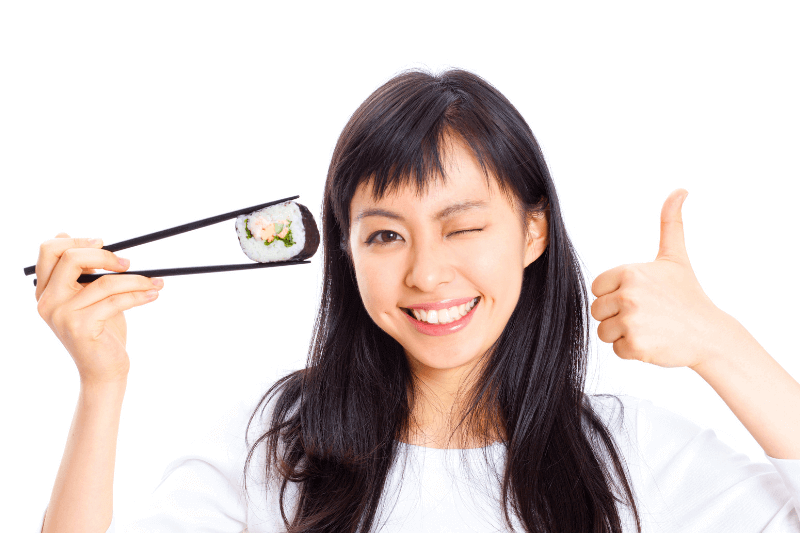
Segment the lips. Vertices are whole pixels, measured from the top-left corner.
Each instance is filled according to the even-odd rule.
[[[475,299],[475,297],[466,297],[468,298],[463,298],[444,300],[433,303],[426,303],[410,305],[408,309],[425,310],[425,311],[432,310],[437,310],[444,309],[465,304]]]
[[[420,304],[412,306],[408,309],[404,309],[405,314],[413,326],[421,333],[432,336],[439,336],[451,334],[461,330],[470,322],[481,299],[479,297],[474,299],[470,298],[447,300],[433,304]],[[454,306],[467,304],[473,300],[476,302],[468,312],[463,316],[451,322],[443,324],[433,324],[417,320],[413,315],[412,309],[425,310],[423,309],[434,310],[448,309]]]

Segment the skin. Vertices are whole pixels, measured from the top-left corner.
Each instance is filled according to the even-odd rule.
[[[592,316],[599,321],[598,338],[613,345],[614,352],[623,359],[636,360],[664,367],[690,367],[714,389],[770,457],[781,459],[800,459],[800,384],[778,364],[737,320],[714,305],[702,289],[692,269],[685,245],[681,207],[689,192],[679,188],[670,194],[662,207],[659,251],[654,262],[622,265],[602,273],[592,283],[592,292],[597,298],[591,306]]]
[[[35,294],[39,313],[73,358],[80,375],[80,391],[74,416],[46,514],[42,532],[105,532],[111,522],[112,514],[114,465],[121,407],[130,364],[126,348],[127,329],[123,311],[154,301],[163,285],[163,280],[132,275],[105,276],[85,286],[77,283],[78,275],[100,269],[123,273],[129,266],[129,261],[103,249],[100,239],[71,238],[63,233],[41,245],[36,267],[38,283]]]
[[[456,146],[447,161],[448,182],[436,184],[421,198],[405,189],[383,199],[372,199],[366,188],[358,191],[352,202],[350,246],[360,292],[372,320],[403,345],[417,379],[419,401],[413,416],[417,424],[411,443],[447,448],[451,431],[448,413],[457,406],[458,392],[481,362],[481,356],[501,332],[515,305],[521,285],[522,269],[541,255],[547,244],[547,217],[523,219],[490,179],[488,185],[466,149]],[[689,366],[712,386],[771,458],[800,460],[800,386],[735,319],[715,306],[702,290],[692,270],[684,244],[681,206],[688,192],[679,188],[668,197],[661,211],[661,236],[659,252],[654,262],[618,266],[594,279],[591,313],[599,322],[598,337],[612,344],[617,356],[666,367]],[[84,286],[77,283],[78,275],[98,269],[124,273],[130,263],[101,248],[103,243],[61,235],[42,244],[36,270],[38,311],[73,358],[80,375],[80,391],[74,416],[44,522],[43,532],[105,533],[111,521],[116,440],[129,367],[124,310],[154,301],[164,281],[131,275],[107,276]],[[400,307],[462,296],[482,296],[473,319],[462,331],[440,337],[425,336],[410,326]],[[446,219],[436,216],[442,209],[468,200],[485,202],[481,208],[464,209]],[[375,207],[401,215],[404,219],[382,216],[357,217]],[[389,243],[378,247],[365,242],[377,231],[394,231],[379,238]],[[480,227],[480,232],[454,233]]]
[[[482,357],[501,334],[519,299],[524,269],[543,253],[547,245],[547,221],[544,216],[530,217],[525,226],[517,209],[499,189],[493,176],[488,180],[469,148],[455,141],[445,158],[446,181],[432,182],[425,195],[419,196],[410,186],[379,199],[373,198],[369,181],[358,188],[351,202],[350,248],[360,294],[368,313],[375,323],[403,346],[417,381],[417,392],[420,399],[415,406],[416,435],[411,442],[432,447],[449,447],[451,411],[457,405],[458,391],[475,371]],[[477,296],[481,298],[470,323],[461,330],[442,337],[422,334],[411,324],[402,308],[417,304]],[[454,206],[461,207],[443,218],[440,213]]]

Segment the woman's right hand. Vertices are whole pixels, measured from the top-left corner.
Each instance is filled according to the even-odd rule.
[[[38,312],[72,356],[84,384],[98,384],[124,381],[127,377],[129,366],[126,344],[127,329],[123,311],[156,300],[164,280],[134,275],[106,275],[84,286],[76,281],[82,273],[90,273],[97,269],[123,273],[129,266],[129,260],[119,258],[111,252],[102,249],[102,241],[70,237],[62,232],[55,239],[42,243],[36,266],[37,283],[36,294]]]

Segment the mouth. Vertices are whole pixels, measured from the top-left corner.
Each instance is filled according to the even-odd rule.
[[[435,309],[411,308],[401,308],[406,314],[415,320],[432,324],[447,324],[455,321],[463,317],[469,313],[480,300],[480,295],[464,303],[447,308]]]
[[[482,297],[478,296],[467,302],[450,308],[434,309],[401,308],[408,317],[410,321],[420,333],[435,336],[446,335],[458,331],[466,326],[472,318],[475,309],[480,302]]]

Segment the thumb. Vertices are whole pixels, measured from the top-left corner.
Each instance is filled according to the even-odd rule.
[[[663,205],[661,213],[661,225],[659,251],[656,259],[667,258],[675,260],[684,260],[688,263],[688,255],[686,251],[681,210],[683,202],[688,195],[688,191],[684,189],[676,189],[669,196]]]

